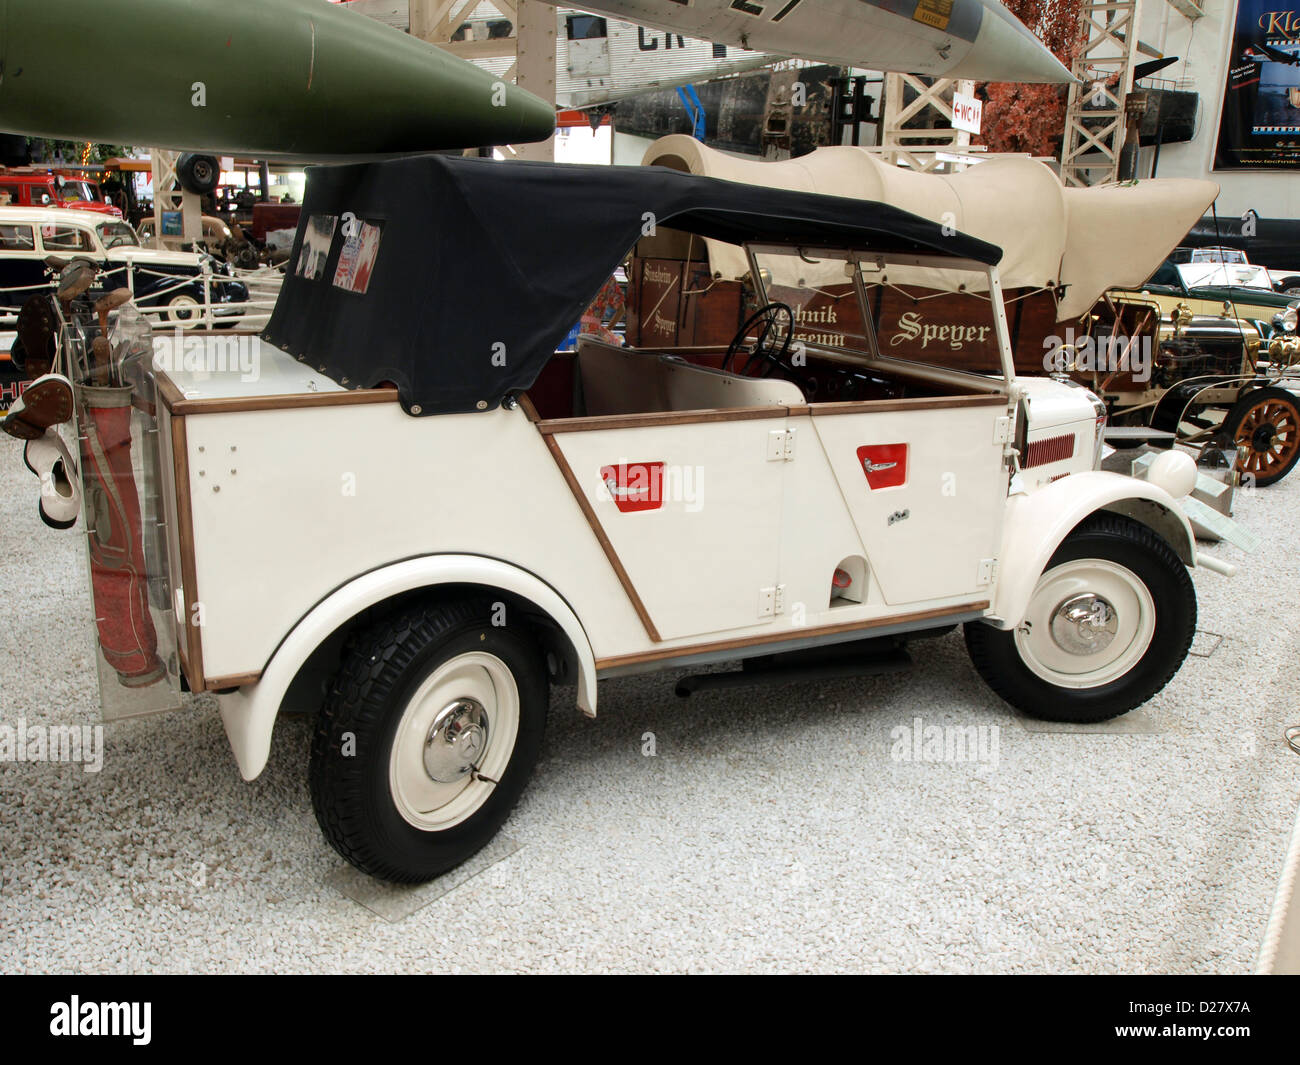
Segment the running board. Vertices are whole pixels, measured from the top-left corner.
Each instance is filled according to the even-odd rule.
[[[912,668],[912,658],[901,644],[889,639],[882,648],[880,640],[860,641],[834,648],[836,654],[801,651],[746,659],[741,670],[718,673],[692,674],[679,679],[674,690],[679,697],[685,698],[698,691],[728,689],[766,684],[785,684],[902,672]]]

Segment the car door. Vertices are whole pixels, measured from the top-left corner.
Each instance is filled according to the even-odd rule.
[[[787,429],[786,409],[777,406],[770,411],[705,411],[611,419],[591,419],[590,426],[548,435],[587,516],[652,637],[663,640],[717,633],[774,621],[780,612],[776,597],[785,462],[778,451]]]
[[[998,395],[811,405],[811,420],[867,553],[868,580],[875,583],[887,605],[901,607],[928,600],[968,595],[988,588],[992,581],[1009,475],[1003,461],[1003,443],[1011,423],[1006,398]]]

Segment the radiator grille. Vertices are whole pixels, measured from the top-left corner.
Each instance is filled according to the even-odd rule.
[[[1028,468],[1039,466],[1072,458],[1075,452],[1076,435],[1071,433],[1029,442],[1023,467]]]

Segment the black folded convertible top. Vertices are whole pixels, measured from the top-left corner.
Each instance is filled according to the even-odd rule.
[[[428,414],[494,409],[506,395],[528,388],[602,285],[651,224],[737,244],[759,242],[937,254],[996,264],[1001,249],[882,203],[759,187],[655,168],[588,166],[422,156],[384,162],[310,168],[298,232],[282,289],[263,337],[348,388],[394,382],[407,413]]]

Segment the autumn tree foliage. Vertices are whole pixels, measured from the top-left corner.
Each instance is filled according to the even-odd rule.
[[[977,93],[985,99],[983,134],[976,140],[995,152],[1021,152],[1045,156],[1059,155],[1068,91],[1066,86],[996,82],[987,82],[977,86]],[[1083,36],[1080,26],[1080,0],[1003,0],[1006,8],[1022,22],[1069,68],[1083,45]]]

